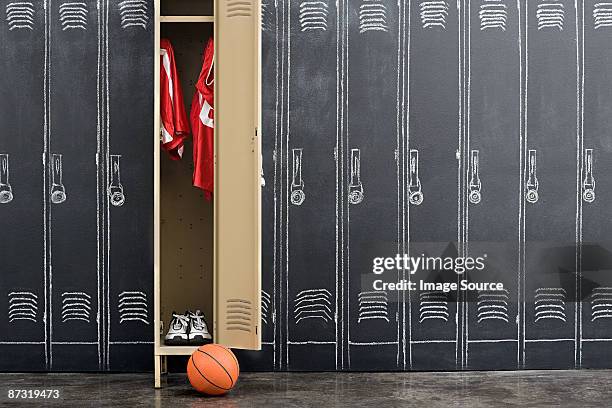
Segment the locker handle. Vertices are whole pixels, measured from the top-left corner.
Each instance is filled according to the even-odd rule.
[[[539,197],[538,191],[539,183],[537,177],[537,161],[536,150],[531,149],[528,153],[528,179],[526,185],[526,198],[527,202],[534,204],[538,201]]]
[[[9,154],[0,154],[0,204],[4,204],[9,203],[13,200],[12,188],[9,182]]]
[[[52,181],[52,185],[50,193],[51,197],[51,202],[54,204],[58,204],[62,203],[67,199],[66,194],[65,187],[62,180],[63,179],[62,154],[52,154],[51,167]]]
[[[292,151],[292,172],[291,195],[290,194],[291,203],[294,205],[300,206],[304,201],[306,197],[304,191],[304,182],[302,178],[302,148],[293,148]]]
[[[593,149],[585,149],[584,170],[583,179],[583,183],[582,187],[583,191],[582,195],[585,202],[590,203],[594,202],[595,198],[595,180],[593,174]]]
[[[354,205],[358,204],[362,202],[364,197],[364,193],[363,186],[361,181],[360,168],[360,149],[351,149],[351,154],[350,171],[351,175],[350,178],[349,191],[348,195],[349,203]]]
[[[113,206],[122,206],[125,201],[124,189],[121,183],[120,174],[120,161],[121,155],[110,155],[110,165],[111,169],[110,183],[108,189],[108,194],[110,202]]]
[[[482,186],[481,181],[479,175],[479,150],[471,150],[470,170],[469,193],[469,200],[472,204],[476,204],[480,203],[481,199],[481,190]]]
[[[411,149],[409,153],[409,200],[410,204],[415,205],[420,205],[423,201],[423,195],[421,189],[421,182],[419,178],[419,151],[416,149]]]

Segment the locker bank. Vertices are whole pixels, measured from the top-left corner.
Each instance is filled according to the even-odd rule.
[[[26,403],[74,406],[412,406],[609,406],[612,370],[612,184],[607,175],[612,169],[612,3],[557,0],[399,0],[7,0],[0,7],[0,322],[0,402],[8,407]]]

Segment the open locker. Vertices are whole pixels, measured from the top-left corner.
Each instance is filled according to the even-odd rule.
[[[160,377],[168,355],[190,355],[198,345],[164,345],[164,337],[174,311],[180,313],[187,309],[203,311],[214,342],[232,348],[259,350],[261,346],[261,331],[260,288],[261,284],[260,239],[261,141],[258,132],[260,128],[260,76],[259,3],[255,0],[155,0],[155,50],[154,115],[155,160],[154,173],[155,277],[154,282],[155,304],[155,387],[161,387]],[[214,36],[214,192],[212,201],[206,201],[203,191],[192,186],[193,163],[190,136],[186,141],[182,160],[171,160],[160,147],[160,38],[168,38],[172,43],[178,75],[181,82],[186,111],[189,112],[195,84],[202,65],[202,53],[209,38]]]

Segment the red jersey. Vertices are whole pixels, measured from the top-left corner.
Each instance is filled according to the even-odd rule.
[[[194,162],[193,185],[205,191],[205,196],[209,201],[212,197],[214,182],[214,73],[213,67],[214,63],[214,45],[213,40],[211,37],[207,43],[203,55],[203,64],[199,77],[195,86],[196,91],[193,97],[190,118],[193,131],[193,158]]]
[[[178,75],[176,68],[173,49],[169,40],[165,39],[161,39],[160,43],[161,53],[160,92],[161,138],[162,148],[169,152],[171,158],[177,160],[181,158],[184,148],[184,140],[189,133],[189,126],[184,105],[183,96]]]

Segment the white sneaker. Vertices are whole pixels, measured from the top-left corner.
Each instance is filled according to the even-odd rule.
[[[190,319],[187,312],[183,315],[173,312],[172,316],[173,316],[167,333],[165,337],[165,344],[170,345],[185,345],[189,343],[188,331],[190,324]]]
[[[206,323],[204,314],[199,310],[194,311],[196,312],[188,312],[189,322],[189,344],[194,345],[200,345],[207,344],[212,342],[212,337],[208,330],[207,323]]]

